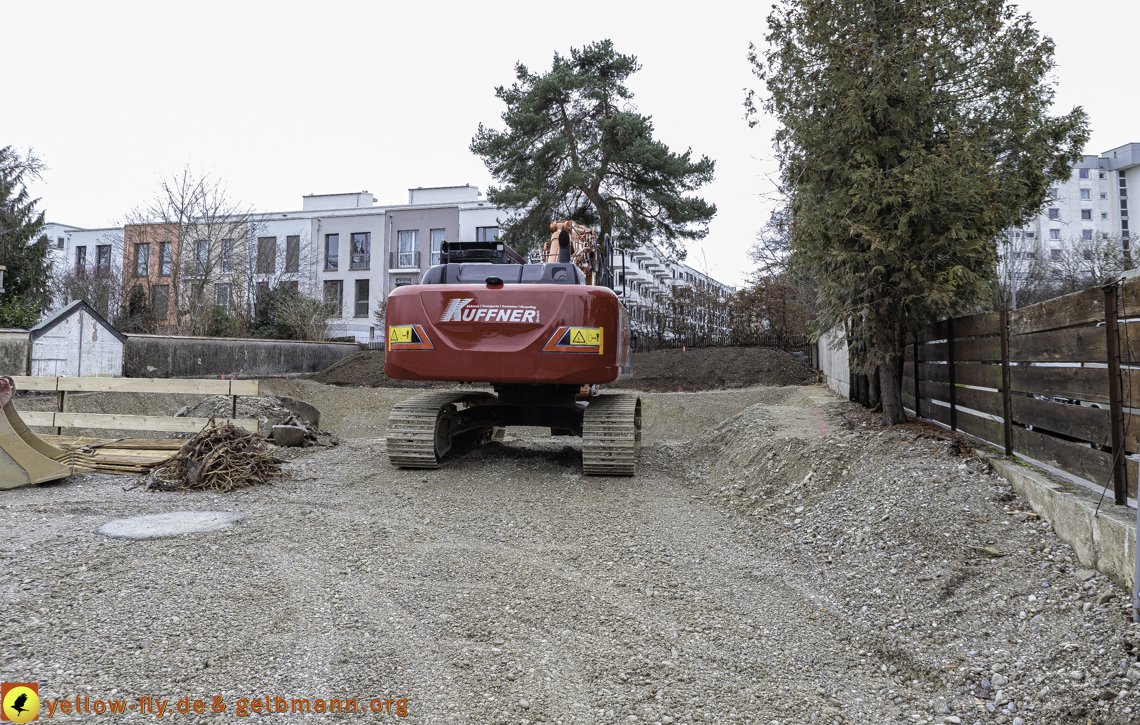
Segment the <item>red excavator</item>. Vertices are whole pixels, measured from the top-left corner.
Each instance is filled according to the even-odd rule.
[[[598,387],[632,373],[629,321],[625,307],[613,289],[613,249],[608,239],[599,240],[593,229],[566,220],[551,224],[552,239],[544,246],[540,263],[527,263],[513,250],[499,242],[443,242],[440,264],[428,270],[419,284],[395,288],[387,300],[387,349],[384,370],[388,378],[490,385],[495,393],[457,389],[424,393],[394,406],[387,426],[387,452],[393,465],[410,468],[436,468],[451,448],[470,448],[488,442],[505,426],[548,427],[553,435],[581,436],[584,474],[634,475],[641,437],[641,399],[635,394],[600,392]]]

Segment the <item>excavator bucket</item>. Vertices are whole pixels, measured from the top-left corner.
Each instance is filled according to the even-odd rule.
[[[64,478],[80,470],[92,470],[84,454],[58,448],[45,442],[29,429],[13,406],[12,400],[15,392],[15,384],[11,377],[0,377],[0,401],[4,415],[0,417],[0,489],[7,489]]]

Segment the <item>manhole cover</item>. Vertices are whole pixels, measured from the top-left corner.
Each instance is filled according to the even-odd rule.
[[[105,524],[98,529],[99,533],[115,538],[144,539],[158,538],[193,533],[208,532],[227,528],[241,521],[243,517],[238,514],[217,511],[199,512],[186,511],[134,517],[112,521]]]

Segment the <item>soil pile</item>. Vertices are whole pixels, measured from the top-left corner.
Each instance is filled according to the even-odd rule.
[[[383,372],[384,350],[367,350],[356,353],[345,358],[322,371],[313,375],[310,379],[325,384],[341,386],[366,387],[420,388],[431,388],[438,387],[438,383],[428,382],[396,380],[388,378]]]
[[[675,392],[680,385],[684,391],[726,389],[762,386],[807,385],[817,382],[818,376],[809,364],[786,352],[764,347],[725,347],[721,348],[668,349],[633,354],[633,376],[611,384],[607,387],[632,389],[656,392]]]

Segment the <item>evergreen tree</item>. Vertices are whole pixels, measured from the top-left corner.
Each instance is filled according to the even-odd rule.
[[[16,299],[41,311],[47,304],[50,267],[48,258],[49,240],[42,234],[45,223],[44,212],[35,210],[39,199],[30,199],[26,187],[27,181],[40,176],[44,166],[31,152],[22,157],[12,146],[0,147],[0,264],[6,267],[4,274],[4,292],[0,299],[5,302]]]
[[[821,329],[843,322],[860,337],[852,348],[864,372],[878,372],[885,423],[905,423],[900,394],[903,348],[908,333],[933,320],[973,309],[993,293],[998,238],[1010,227],[1029,221],[1043,205],[1052,178],[1065,178],[1088,138],[1086,113],[1078,107],[1065,116],[1051,117],[1053,42],[1003,0],[782,0],[769,15],[768,51],[749,55],[758,76],[767,83],[768,96],[759,101],[750,94],[745,104],[751,114],[763,107],[781,123],[775,137],[787,206],[792,262],[818,281],[822,306]]]
[[[704,156],[694,162],[690,149],[679,155],[654,138],[651,118],[638,113],[631,103],[633,95],[625,85],[626,79],[641,68],[635,57],[618,54],[609,39],[571,51],[568,58],[555,53],[551,71],[537,74],[516,63],[516,82],[508,88],[499,86],[495,95],[508,106],[502,117],[506,127],[502,132],[480,126],[470,148],[504,186],[491,188],[487,196],[491,203],[518,213],[515,218],[502,224],[501,238],[523,253],[550,238],[549,222],[567,218],[599,229],[600,235],[610,234],[618,247],[630,248],[654,240],[678,258],[684,258],[683,240],[703,238],[717,207],[688,194],[713,179],[714,161]]]

